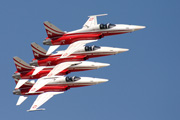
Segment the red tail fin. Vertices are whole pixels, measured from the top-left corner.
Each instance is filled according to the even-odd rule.
[[[51,23],[47,21],[45,21],[44,24],[46,31],[48,37],[50,38],[54,37],[61,36],[65,33],[64,32]]]
[[[27,63],[23,61],[23,60],[18,57],[13,57],[13,58],[17,71],[20,72],[33,69],[33,67],[32,67]]]
[[[34,57],[36,59],[42,58],[48,56],[47,54],[46,56],[47,51],[37,44],[35,43],[31,43],[31,45]]]

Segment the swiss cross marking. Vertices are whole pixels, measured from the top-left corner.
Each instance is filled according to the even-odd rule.
[[[38,57],[39,57],[39,54],[35,53],[33,54]]]
[[[69,54],[67,53],[66,53],[62,56],[67,56]]]
[[[30,91],[35,91],[37,89],[35,88],[34,88]]]
[[[35,105],[31,108],[36,108],[38,106],[36,105]]]
[[[21,67],[17,66],[17,69],[21,70]]]
[[[48,35],[52,35],[52,33],[48,31],[47,35],[48,33]]]
[[[91,21],[95,18],[90,18],[89,21]]]

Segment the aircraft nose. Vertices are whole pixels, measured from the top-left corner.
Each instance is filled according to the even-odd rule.
[[[121,48],[117,48],[113,51],[116,51],[116,53],[120,53],[124,52],[129,51],[129,49]]]
[[[99,68],[105,67],[111,65],[107,63],[96,63],[96,66]]]
[[[146,28],[146,26],[141,26],[135,25],[131,25],[131,30],[132,28],[134,32],[135,31]]]
[[[99,84],[99,83],[103,83],[109,81],[108,79],[98,79],[94,80]]]

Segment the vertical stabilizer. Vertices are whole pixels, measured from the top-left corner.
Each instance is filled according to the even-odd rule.
[[[54,37],[61,36],[65,33],[64,32],[48,21],[45,21],[44,24],[46,31],[48,37],[50,38]]]
[[[36,59],[42,58],[48,56],[47,54],[46,56],[47,51],[36,43],[31,43],[31,45],[34,57]]]
[[[18,57],[13,57],[13,58],[17,71],[20,72],[33,69],[33,67],[32,67],[27,63]]]

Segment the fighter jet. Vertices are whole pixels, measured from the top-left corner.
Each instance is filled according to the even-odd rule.
[[[51,23],[47,21],[45,22],[44,23],[47,35],[48,36],[43,42],[44,45],[51,45],[48,50],[47,54],[50,54],[61,45],[65,45],[70,44],[77,41],[82,40],[89,40],[100,39],[106,36],[121,34],[132,32],[138,30],[143,29],[146,27],[144,26],[135,25],[119,24],[113,24],[109,23],[105,24],[98,24],[97,21],[97,16],[104,16],[108,14],[101,14],[99,15],[94,15],[88,16],[89,18],[86,22],[81,29],[75,30],[76,31],[66,32],[61,30]]]
[[[85,45],[85,42],[87,43],[87,41],[77,41],[69,45],[69,47],[64,51],[58,51],[56,54],[46,55],[47,51],[37,44],[35,43],[31,43],[32,50],[33,52],[34,58],[30,63],[31,66],[49,66],[56,65],[63,62],[72,61],[82,61],[87,60],[90,58],[92,58],[104,56],[113,55],[124,52],[130,50],[128,49],[121,48],[105,47],[101,47],[93,45],[94,46],[89,46]],[[88,44],[90,42],[96,41],[94,40],[89,40]]]
[[[21,95],[20,96],[18,100],[16,105],[20,105],[27,99],[29,95],[38,95],[37,99],[34,102],[30,109],[26,111],[33,111],[42,110],[46,110],[43,108],[38,109],[38,108],[55,95],[63,93],[71,88],[73,88],[87,86],[93,85],[109,81],[106,79],[95,78],[87,77],[79,77],[75,76],[71,77],[67,76],[54,76],[50,78],[49,79],[44,81],[49,81],[45,84],[43,84],[43,86],[40,84],[38,85],[41,85],[35,92],[29,92],[32,88],[34,84],[33,82],[29,81],[28,81],[22,86],[18,89],[15,89],[13,92],[13,94],[17,95]],[[15,82],[18,83],[18,82],[17,78]],[[40,78],[43,79],[47,79],[45,78]]]
[[[13,58],[14,60],[17,71],[11,76],[15,79],[20,79],[18,83],[15,88],[16,89],[17,89],[25,83],[29,79],[38,79],[44,76],[48,76],[49,77],[57,75],[66,75],[72,72],[75,72],[89,70],[97,69],[103,67],[109,66],[111,64],[95,62],[87,61],[64,62],[59,64],[55,66],[41,66],[37,67],[31,66],[24,61],[18,57],[15,57]]]

